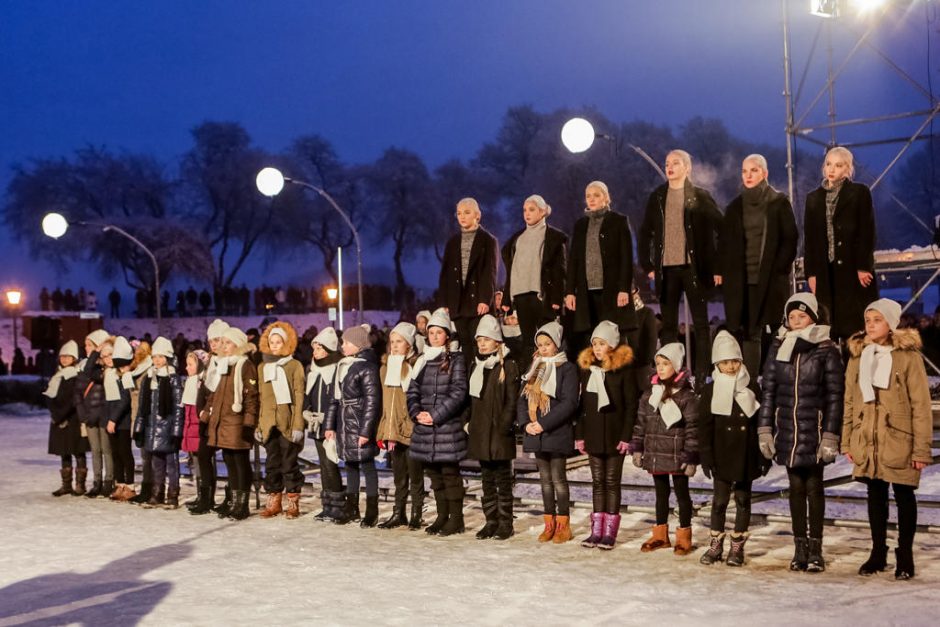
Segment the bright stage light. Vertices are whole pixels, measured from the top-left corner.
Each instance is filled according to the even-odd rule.
[[[595,140],[596,135],[593,127],[588,120],[581,118],[574,118],[565,123],[561,131],[561,140],[565,147],[572,153],[580,153],[589,149]]]
[[[68,228],[68,223],[64,216],[58,213],[48,213],[43,219],[41,224],[44,234],[54,239],[58,239],[65,234]]]
[[[256,178],[256,185],[259,191],[266,196],[272,197],[278,195],[283,189],[285,180],[282,173],[278,169],[271,167],[266,167],[259,172]]]
[[[885,4],[885,0],[852,0],[851,3],[854,9],[860,14],[868,13],[881,7]]]

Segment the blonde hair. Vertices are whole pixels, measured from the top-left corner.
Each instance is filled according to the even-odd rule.
[[[482,219],[482,213],[480,207],[478,203],[473,197],[467,197],[460,200],[456,205],[458,209],[462,206],[469,206],[475,213],[478,219]]]
[[[765,157],[760,154],[755,153],[749,155],[742,160],[742,164],[751,161],[755,162],[763,171],[769,173],[768,163]]]
[[[848,164],[848,171],[847,178],[851,178],[855,175],[854,159],[853,154],[847,148],[840,146],[836,146],[827,151],[824,161],[823,160],[822,172],[825,178],[825,164],[831,155],[835,157],[840,157]]]
[[[533,194],[526,198],[523,204],[523,208],[524,206],[530,203],[534,204],[541,210],[545,211],[546,216],[551,215],[552,210],[551,206],[547,203],[543,197],[537,194]]]
[[[690,182],[692,181],[692,157],[687,151],[680,149],[673,149],[667,153],[666,159],[673,155],[678,156],[680,160],[687,169],[686,179]]]
[[[585,192],[591,188],[595,188],[601,191],[605,199],[608,208],[611,204],[611,198],[608,187],[603,181],[596,180],[589,183],[586,187]]]

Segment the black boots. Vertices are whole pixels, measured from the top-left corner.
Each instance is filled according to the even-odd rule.
[[[143,508],[151,508],[160,507],[164,505],[166,497],[165,486],[161,485],[157,490],[153,491],[149,500],[143,504]]]
[[[102,481],[94,480],[93,483],[92,488],[85,493],[85,496],[89,498],[96,498],[102,494]]]
[[[73,494],[72,481],[73,472],[72,467],[60,468],[60,471],[62,485],[51,494],[55,497],[61,497],[61,496]]]
[[[803,571],[807,570],[808,556],[808,539],[804,537],[795,537],[794,540],[795,549],[793,558],[791,560],[789,567],[790,571]]]
[[[346,493],[344,505],[341,515],[334,519],[335,524],[345,525],[360,519],[359,501],[358,494],[352,494]]]
[[[444,489],[438,489],[433,491],[436,505],[437,517],[434,522],[425,529],[425,532],[431,535],[437,535],[444,526],[448,518],[448,507],[449,503],[444,494]]]
[[[718,533],[712,531],[710,537],[710,542],[709,547],[700,559],[700,563],[707,565],[722,561],[724,549],[724,542],[726,535],[724,532]]]
[[[447,489],[448,499],[447,510],[448,514],[447,519],[443,527],[438,531],[438,535],[443,536],[447,536],[465,533],[465,528],[463,514],[463,503],[464,489],[461,484],[459,487],[455,487]]]
[[[321,502],[321,511],[314,516],[314,520],[323,521],[333,518],[330,512],[331,512],[333,495],[335,493],[325,490],[321,490],[320,494]]]
[[[421,528],[423,524],[423,518],[422,520],[424,498],[423,497],[423,492],[421,492],[421,496],[417,498],[412,495],[411,515],[408,524],[408,530],[417,530]]]
[[[476,538],[482,540],[492,538],[495,534],[499,524],[499,516],[497,496],[494,492],[494,494],[485,494],[482,496],[481,503],[486,522],[483,527],[476,533]]]
[[[497,540],[505,540],[509,538],[514,534],[513,525],[514,518],[513,513],[513,500],[511,479],[506,481],[506,488],[500,490],[497,501],[498,524],[497,529],[493,537]]]
[[[899,547],[895,549],[896,562],[895,579],[900,581],[912,579],[915,575],[913,556],[911,547]]]
[[[203,482],[201,478],[196,478],[196,493],[195,497],[191,500],[184,503],[188,510],[192,510],[197,507],[202,497],[202,490]]]
[[[371,496],[367,495],[366,500],[366,509],[365,514],[360,523],[360,528],[370,528],[375,527],[378,519],[378,495]]]
[[[235,490],[233,492],[231,509],[227,517],[229,519],[238,521],[246,519],[250,516],[249,505],[250,490]]]
[[[728,566],[739,567],[744,565],[745,558],[744,547],[749,536],[746,532],[738,535],[734,533],[730,538],[730,548],[726,563]]]
[[[808,542],[807,566],[806,568],[807,572],[824,572],[826,564],[822,555],[822,538],[810,538]]]
[[[210,484],[204,483],[199,486],[198,497],[194,505],[188,508],[191,515],[204,515],[209,513],[213,509],[214,505],[213,500],[214,496],[213,491],[210,491]]]
[[[858,574],[862,576],[870,576],[878,572],[884,571],[887,567],[886,556],[887,558],[888,547],[883,544],[879,546],[873,546],[868,560],[859,567]]]
[[[153,486],[152,482],[143,482],[140,487],[140,492],[136,496],[129,499],[129,502],[136,504],[142,504],[148,502],[152,494],[152,490]]]
[[[391,515],[384,521],[378,524],[378,527],[384,529],[391,529],[403,526],[408,525],[408,520],[404,513],[405,505],[400,503],[396,500],[396,502]]]
[[[224,498],[223,502],[213,509],[217,514],[219,518],[227,518],[231,512],[233,507],[233,493],[230,486],[226,485]]]

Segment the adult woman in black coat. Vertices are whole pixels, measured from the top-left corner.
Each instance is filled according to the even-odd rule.
[[[623,335],[637,328],[635,312],[630,297],[633,280],[633,247],[629,223],[626,217],[611,209],[611,198],[606,184],[600,181],[590,182],[585,190],[586,214],[574,224],[567,272],[565,305],[573,314],[571,331],[575,338],[575,349],[580,350],[590,344],[590,333],[602,319],[616,323]]]
[[[425,531],[430,534],[449,535],[464,532],[463,507],[464,490],[459,471],[459,462],[467,456],[467,436],[464,430],[463,415],[467,400],[468,386],[464,354],[450,352],[450,318],[442,308],[432,314],[427,328],[428,342],[412,370],[412,378],[407,391],[408,410],[415,423],[409,453],[411,457],[423,463],[425,471],[430,480],[437,508],[437,518]]]
[[[805,206],[804,233],[804,272],[811,290],[817,296],[819,304],[828,310],[831,323],[831,338],[836,341],[846,339],[864,327],[864,308],[879,297],[877,283],[874,279],[874,257],[876,230],[871,192],[867,186],[850,180],[854,172],[852,152],[836,146],[827,153],[823,168],[824,179],[822,185],[807,196]]]
[[[85,484],[87,473],[86,455],[89,450],[88,440],[82,435],[81,426],[76,411],[75,392],[78,370],[75,365],[78,359],[78,348],[75,341],[70,340],[63,345],[59,352],[59,368],[50,380],[46,390],[42,393],[47,397],[51,418],[47,453],[61,457],[60,473],[62,481],[62,486],[51,494],[57,497],[70,494],[79,496],[85,493]],[[73,469],[72,460],[73,456],[75,460],[75,487],[72,489]]]

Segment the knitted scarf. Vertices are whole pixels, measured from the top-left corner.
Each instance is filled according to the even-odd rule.
[[[889,387],[893,362],[892,353],[894,346],[890,345],[885,346],[870,342],[863,350],[860,358],[859,377],[859,384],[864,402],[873,402],[876,396],[874,388],[885,389]]]
[[[262,373],[263,381],[272,385],[277,405],[288,405],[292,403],[291,392],[284,367],[288,362],[292,360],[291,356],[282,357],[273,361],[268,361],[270,356],[264,355],[265,362],[262,367]]]
[[[567,362],[567,356],[563,351],[552,357],[546,357],[536,356],[529,370],[524,379],[526,383],[523,392],[528,401],[528,413],[531,422],[537,421],[539,411],[543,416],[550,410],[551,399],[556,397],[557,378],[556,373],[557,365]]]
[[[76,377],[79,372],[77,366],[69,366],[67,367],[60,367],[50,380],[46,389],[42,394],[49,398],[55,398],[57,395],[62,381],[66,381]]]
[[[710,409],[713,415],[731,416],[734,401],[739,405],[745,415],[749,418],[755,415],[760,405],[754,392],[748,386],[750,382],[750,377],[746,367],[742,364],[735,375],[722,374],[716,365],[712,375],[714,383]]]
[[[475,359],[476,366],[471,374],[469,381],[469,394],[476,398],[480,398],[484,380],[484,370],[492,369],[503,359],[509,354],[509,349],[503,344],[498,350],[482,359],[478,357]]]
[[[793,330],[787,330],[782,326],[777,338],[782,338],[782,343],[777,353],[776,357],[777,361],[788,362],[791,360],[793,349],[798,339],[801,339],[812,344],[817,344],[830,338],[830,326],[826,325],[813,324],[799,331]]]

